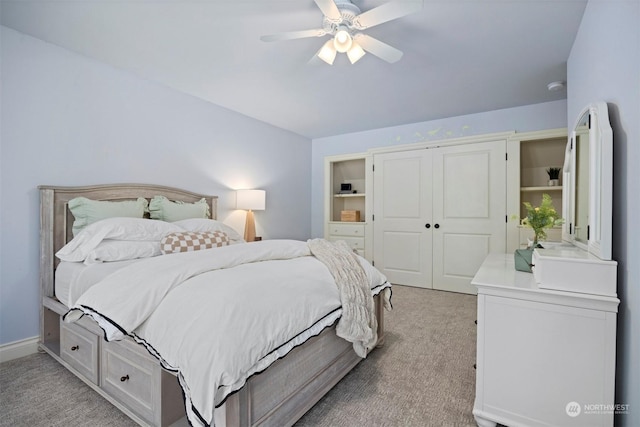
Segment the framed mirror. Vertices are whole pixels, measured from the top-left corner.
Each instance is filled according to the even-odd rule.
[[[565,190],[563,194],[563,209],[565,222],[563,226],[563,239],[603,260],[611,260],[612,222],[612,197],[613,137],[608,115],[607,103],[599,102],[588,105],[579,115],[569,139],[565,153],[564,176]]]

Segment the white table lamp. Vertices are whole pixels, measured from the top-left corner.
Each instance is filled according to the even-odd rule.
[[[255,221],[253,211],[256,210],[265,210],[266,191],[262,190],[253,190],[245,189],[245,190],[236,190],[236,208],[238,209],[247,210],[244,237],[245,241],[252,242],[255,240]]]

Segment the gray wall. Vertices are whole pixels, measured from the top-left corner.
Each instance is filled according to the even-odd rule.
[[[244,212],[234,210],[235,196],[233,188],[259,188],[267,190],[266,211],[256,212],[257,233],[267,238],[289,238],[306,239],[310,237],[310,179],[311,145],[308,139],[235,113],[14,31],[2,26],[1,74],[2,108],[0,191],[0,345],[38,335],[38,242],[39,212],[38,185],[82,185],[125,182],[162,184],[219,196],[219,218],[242,233],[244,224]]]
[[[429,141],[434,141],[468,136],[510,131],[524,132],[567,127],[566,100],[557,101],[514,108],[493,111],[411,124],[317,139],[313,140],[312,157],[312,234],[316,237],[323,236],[323,209],[324,157],[331,155],[364,152],[371,148],[383,147]]]
[[[640,2],[636,0],[624,1],[602,1],[590,0],[586,9],[568,61],[568,123],[572,128],[580,111],[588,104],[595,101],[604,101],[608,103],[614,140],[613,259],[618,260],[618,296],[621,300],[618,317],[618,335],[616,393],[616,403],[630,405],[629,414],[621,414],[616,417],[616,426],[640,426],[640,232],[637,226],[637,219],[640,209]]]

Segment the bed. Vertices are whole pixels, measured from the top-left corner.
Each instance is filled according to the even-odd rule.
[[[41,203],[40,222],[40,280],[42,303],[40,322],[40,347],[140,425],[165,426],[185,422],[185,391],[177,379],[177,373],[163,368],[158,356],[128,335],[121,340],[105,341],[105,332],[94,319],[85,315],[71,323],[61,320],[68,313],[72,299],[56,297],[55,287],[56,269],[60,263],[55,254],[71,240],[74,218],[69,209],[69,201],[79,197],[102,201],[135,200],[142,197],[148,200],[160,195],[172,201],[191,203],[205,200],[212,219],[216,219],[217,197],[198,194],[170,187],[138,184],[118,184],[80,187],[39,186]],[[242,387],[228,394],[215,412],[215,426],[281,426],[292,425],[362,359],[354,350],[352,343],[338,337],[335,324],[323,327],[300,345],[295,346],[262,371],[249,375]],[[377,346],[384,343],[383,291],[374,296],[374,309],[377,322]]]

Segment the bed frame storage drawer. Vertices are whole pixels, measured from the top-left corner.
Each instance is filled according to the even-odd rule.
[[[74,324],[64,323],[60,318],[60,355],[63,360],[85,377],[92,382],[97,385],[99,381],[98,369],[99,365],[99,337],[83,328]]]
[[[137,352],[127,347],[128,342],[103,342],[101,354],[101,388],[132,411],[153,425],[157,425],[154,415],[158,413],[157,409],[161,403],[159,394],[161,369],[156,361]]]
[[[252,377],[250,386],[252,397],[263,404],[254,405],[250,413],[252,422],[258,423],[272,408],[287,404],[286,399],[292,395],[305,392],[305,387],[311,382],[324,380],[320,376],[322,369],[317,363],[317,359],[328,360],[335,359],[337,354],[351,353],[356,361],[360,360],[351,349],[353,345],[345,340],[337,337],[334,328],[327,328],[319,335],[310,339],[307,347],[300,346],[292,350],[286,357],[289,358],[286,364],[279,360],[269,367],[272,373],[276,374],[275,381],[265,381],[263,377],[259,375]],[[288,363],[300,368],[299,372],[291,371],[291,367]],[[285,419],[281,425],[286,425]],[[274,390],[278,390],[277,394]]]

